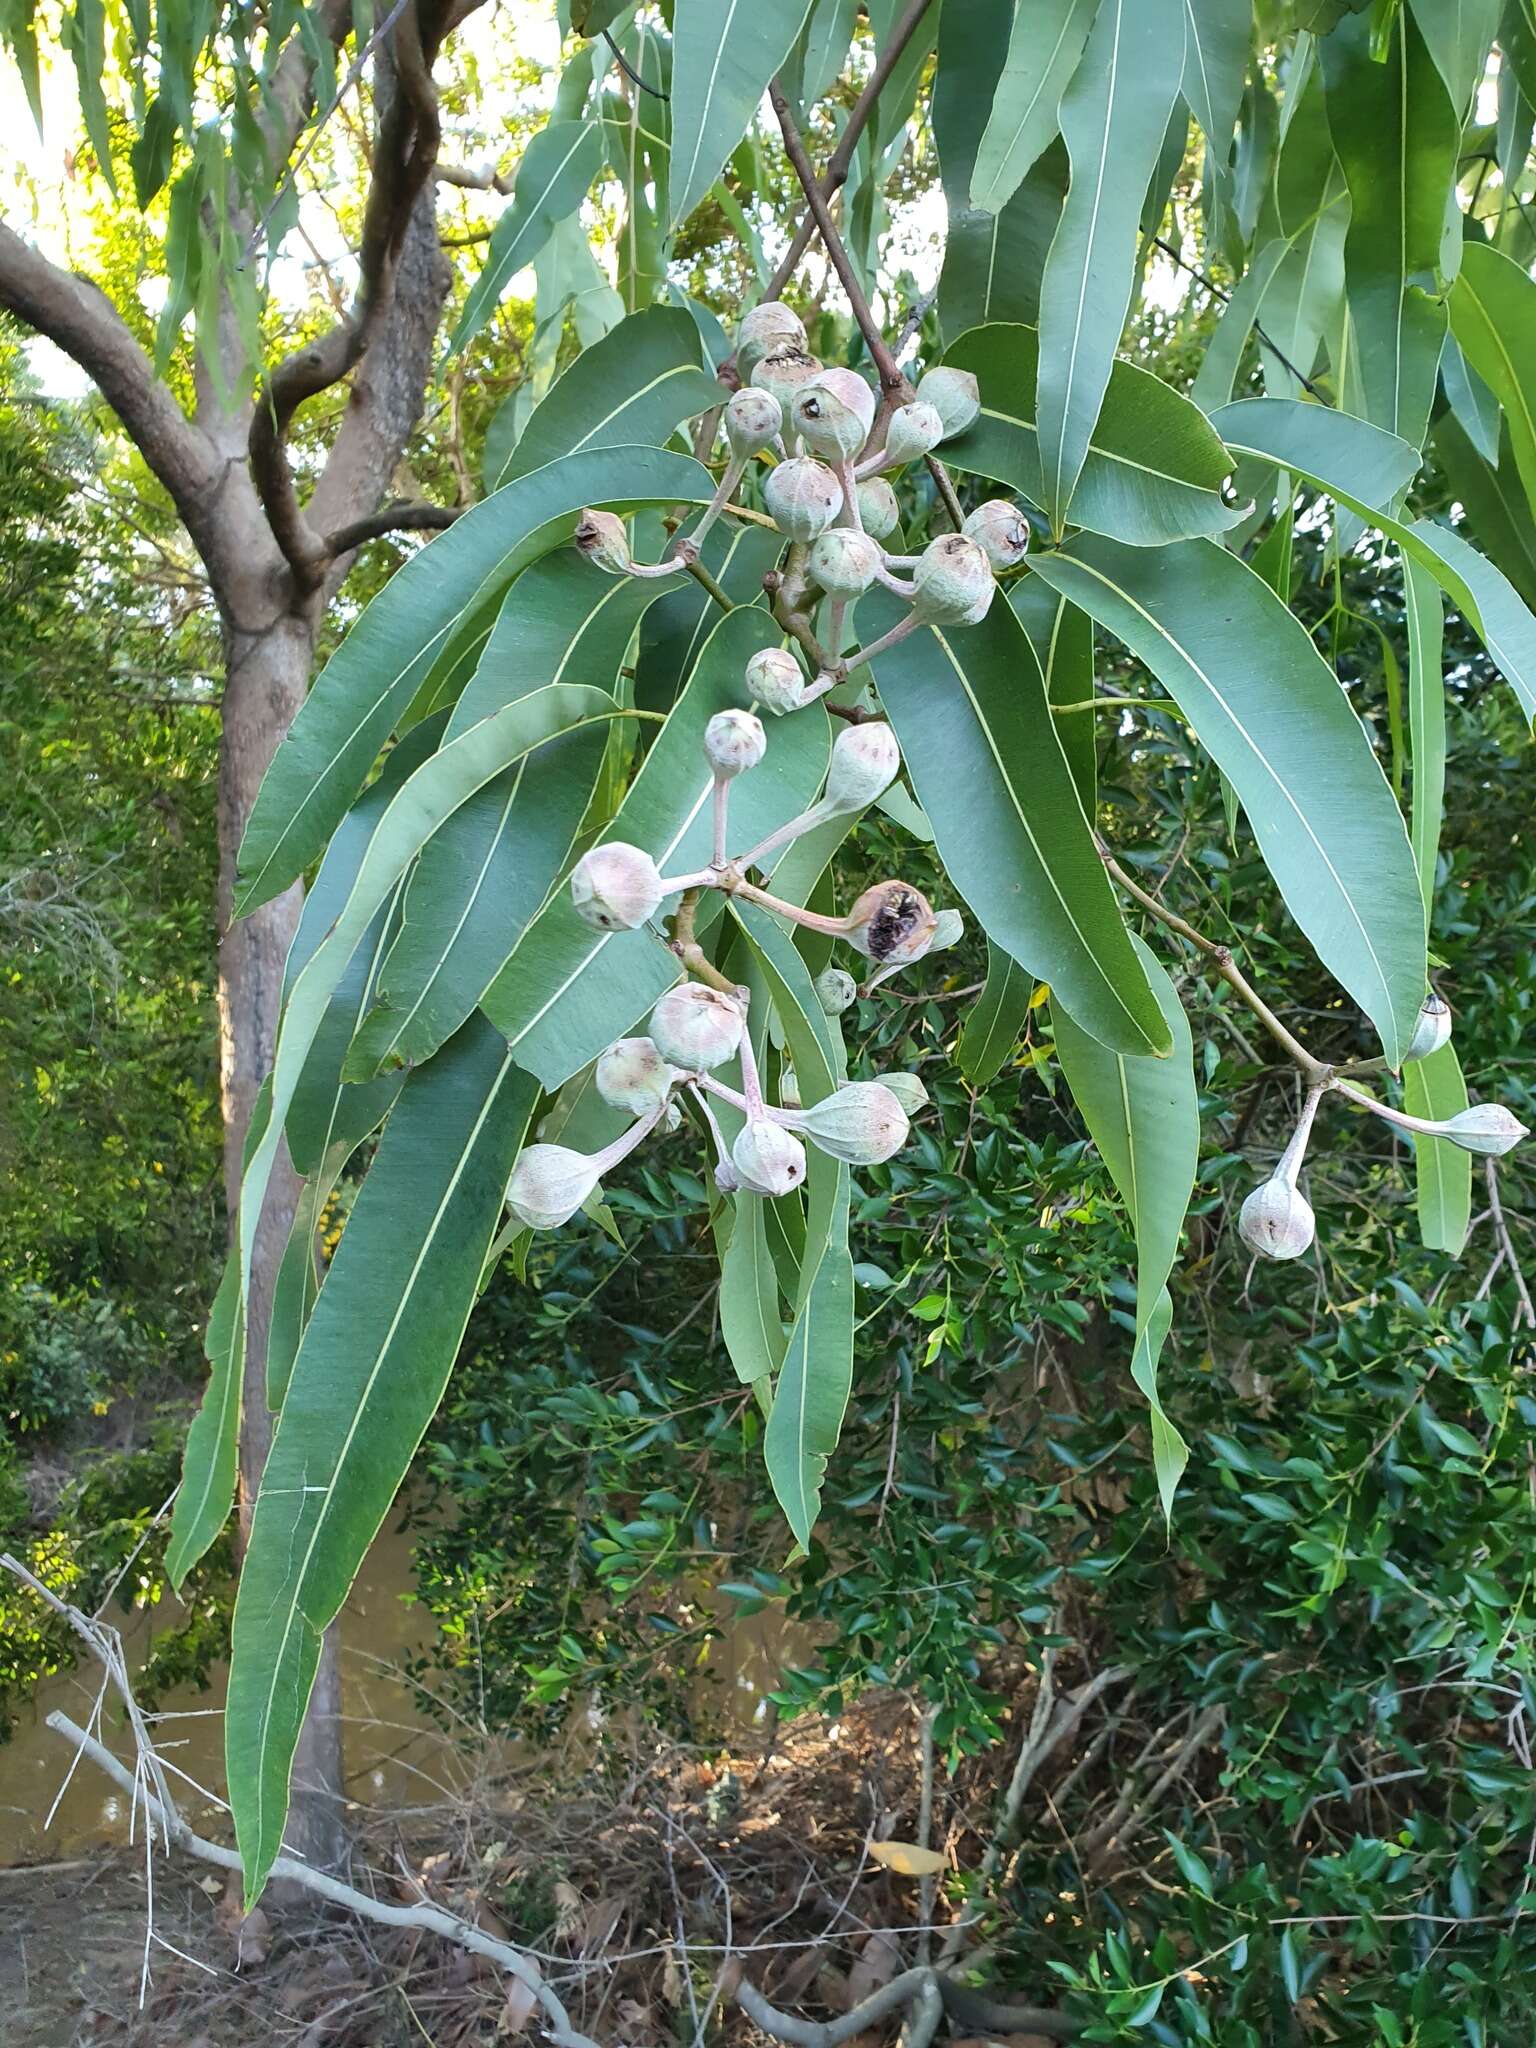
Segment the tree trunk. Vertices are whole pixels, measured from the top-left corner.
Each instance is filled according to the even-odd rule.
[[[224,1131],[224,1173],[229,1214],[233,1220],[238,1202],[246,1138],[259,1087],[273,1065],[285,961],[299,920],[304,895],[298,883],[238,922],[232,916],[237,854],[263,775],[305,694],[313,656],[314,630],[308,619],[285,611],[255,632],[225,620],[226,671],[219,774],[219,966],[220,1070]],[[255,1240],[245,1348],[238,1509],[242,1553],[273,1431],[264,1382],[273,1293],[302,1182],[281,1145]],[[317,1681],[295,1759],[293,1795],[285,1838],[291,1850],[324,1869],[336,1869],[345,1857],[338,1636],[334,1626],[325,1635]]]

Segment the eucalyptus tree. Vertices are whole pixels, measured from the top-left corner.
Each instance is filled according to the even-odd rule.
[[[229,1789],[251,1897],[279,1851],[299,1730],[328,1627],[442,1394],[476,1292],[504,1258],[522,1273],[533,1233],[604,1211],[601,1175],[640,1146],[711,1163],[721,1328],[734,1370],[763,1410],[766,1468],[796,1541],[809,1541],[849,1392],[855,1310],[853,1171],[898,1151],[925,1092],[913,1075],[849,1077],[839,1018],[855,994],[915,980],[969,916],[985,931],[991,970],[957,1048],[966,1073],[995,1072],[1044,984],[1062,1073],[1132,1216],[1138,1254],[1133,1358],[1167,1510],[1187,1454],[1156,1380],[1201,1135],[1194,1043],[1167,963],[1175,946],[1218,979],[1303,1085],[1296,1137],[1240,1225],[1256,1255],[1300,1256],[1316,1230],[1302,1181],[1307,1146],[1348,1143],[1345,1101],[1412,1134],[1425,1239],[1454,1251],[1468,1231],[1472,1166],[1523,1135],[1500,1104],[1469,1105],[1427,951],[1445,754],[1440,642],[1448,596],[1524,708],[1536,713],[1529,174],[1536,68],[1523,7],[1226,0],[672,0],[670,7],[569,0],[565,68],[446,342],[454,363],[532,262],[542,380],[514,393],[485,434],[484,495],[374,596],[298,705],[319,611],[359,538],[403,516],[368,511],[419,407],[445,282],[431,236],[435,55],[464,13],[404,0],[362,36],[380,113],[354,311],[275,369],[254,368],[247,243],[276,233],[349,25],[344,14],[274,9],[257,39],[234,12],[190,52],[124,10],[144,185],[172,176],[196,307],[237,409],[207,383],[189,423],[95,295],[8,238],[0,247],[0,294],[85,359],[171,489],[225,596],[233,676],[281,659],[283,740],[259,789],[231,786],[232,928],[289,943],[269,1083],[248,1119],[234,1248],[210,1332],[211,1379],[176,1508],[172,1561],[185,1571],[230,1513],[244,1400],[277,1415],[242,1570],[227,1714]],[[1092,722],[1144,701],[1096,689],[1096,652],[1118,642],[1219,768],[1285,909],[1342,992],[1322,1026],[1137,880],[1100,829]],[[1401,557],[1410,629],[1406,719],[1371,731],[1288,601],[1294,519],[1325,519],[1340,552],[1371,530]],[[1188,393],[1133,360],[1146,280],[1176,264],[1223,310]],[[905,312],[891,272],[893,180],[933,147],[949,222],[936,290]],[[932,847],[947,884],[937,902],[895,874],[839,907],[838,852],[872,804]],[[297,405],[348,374],[354,389],[325,471],[303,506],[283,447]],[[368,1172],[323,1282],[311,1255],[315,1217],[365,1143]],[[66,16],[86,110],[107,161],[96,0]],[[750,305],[711,309],[689,290],[722,233],[746,255]],[[1413,488],[1431,439],[1468,512],[1462,526],[1417,515]],[[217,61],[231,104],[198,128],[182,83]],[[760,247],[786,174],[803,201],[776,270]],[[613,225],[610,272],[595,264],[582,222],[589,199]],[[293,1222],[268,1293],[263,1215]],[[567,319],[581,350],[546,382]],[[303,1192],[279,1201],[287,1147]]]

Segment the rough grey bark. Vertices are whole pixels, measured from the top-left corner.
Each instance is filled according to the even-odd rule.
[[[326,603],[343,582],[354,555],[336,543],[359,531],[389,531],[378,510],[421,412],[451,271],[437,239],[434,180],[420,165],[436,156],[436,115],[429,68],[444,26],[435,13],[424,37],[418,0],[375,54],[375,101],[379,124],[358,307],[331,338],[334,375],[305,383],[296,402],[346,377],[347,403],[314,489],[303,506],[284,442],[257,400],[226,407],[200,368],[195,418],[188,419],[104,293],[53,264],[0,222],[0,303],[65,350],[92,378],[173,500],[206,569],[220,618],[225,664],[218,801],[220,1086],[224,1125],[224,1177],[231,1218],[238,1200],[245,1142],[258,1090],[273,1061],[284,966],[303,903],[298,883],[238,923],[232,916],[239,846],[263,777],[307,690]],[[266,1350],[276,1272],[291,1230],[300,1183],[283,1149],[274,1171],[255,1242],[247,1325],[238,1507],[243,1541],[273,1432],[265,1395]],[[335,1868],[345,1854],[338,1635],[328,1633],[296,1761],[287,1846],[322,1868]],[[285,110],[282,131],[269,127],[270,160],[284,168],[309,115],[309,60],[297,36],[280,62],[275,103]],[[226,389],[250,388],[232,316],[221,334]],[[346,0],[314,0],[317,27],[339,45],[351,24]],[[406,528],[444,524],[451,513],[414,505],[397,522]],[[300,361],[292,357],[267,380],[274,384]]]

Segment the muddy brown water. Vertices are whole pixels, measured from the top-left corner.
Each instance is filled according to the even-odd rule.
[[[414,1602],[413,1536],[386,1523],[365,1561],[342,1615],[344,1746],[348,1796],[360,1804],[406,1809],[451,1797],[465,1777],[460,1747],[425,1706],[420,1686],[407,1680],[402,1666],[430,1644],[436,1627],[430,1614]],[[130,1801],[86,1760],[72,1772],[66,1743],[45,1725],[47,1713],[60,1708],[79,1725],[88,1725],[100,1685],[100,1670],[86,1660],[44,1682],[0,1751],[0,1866],[82,1856],[128,1843],[131,1831]],[[760,1724],[786,1663],[809,1661],[809,1644],[772,1609],[726,1623],[692,1682],[693,1700],[708,1721],[742,1739]],[[215,1839],[229,1839],[221,1802],[224,1785],[222,1702],[227,1669],[216,1667],[206,1690],[189,1685],[164,1694],[150,1728],[162,1755],[179,1775],[186,1818]],[[179,1609],[170,1602],[117,1619],[130,1672],[142,1669],[155,1638],[177,1625]],[[107,1704],[100,1737],[117,1755],[132,1759],[121,1712]]]

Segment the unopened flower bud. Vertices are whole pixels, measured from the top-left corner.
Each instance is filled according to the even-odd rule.
[[[804,1147],[790,1130],[765,1118],[748,1120],[732,1146],[732,1160],[742,1182],[751,1192],[774,1196],[787,1194],[804,1181],[806,1166]]]
[[[506,1189],[506,1203],[522,1223],[535,1230],[559,1228],[580,1210],[598,1184],[600,1171],[590,1156],[561,1145],[537,1143],[520,1152]]]
[[[810,574],[830,598],[847,600],[859,597],[874,581],[882,559],[879,543],[863,532],[852,528],[834,527],[818,536],[811,549],[808,565]]]
[[[893,1091],[882,1082],[853,1082],[833,1092],[802,1113],[796,1125],[824,1152],[853,1165],[872,1165],[891,1158],[906,1141],[909,1131],[909,1116]]]
[[[724,992],[696,982],[684,982],[660,997],[650,1017],[650,1035],[663,1058],[685,1072],[713,1069],[733,1057],[740,1046],[743,1024],[741,1004]]]
[[[1013,568],[1025,559],[1030,540],[1030,528],[1020,510],[1007,500],[993,499],[984,502],[967,516],[963,528],[964,534],[982,546],[994,570],[1001,572]]]
[[[913,577],[915,590],[914,613],[927,622],[939,625],[975,625],[985,617],[996,589],[992,566],[980,543],[962,534],[948,533],[932,541],[919,559]]]
[[[651,1038],[642,1036],[615,1041],[599,1056],[595,1071],[595,1084],[603,1102],[637,1116],[647,1115],[664,1102],[678,1077],[675,1069],[662,1057]]]
[[[815,991],[824,1013],[829,1016],[838,1016],[848,1009],[857,998],[857,984],[854,977],[841,968],[830,966],[815,978]]]
[[[1473,1105],[1445,1121],[1443,1135],[1462,1149],[1484,1156],[1503,1156],[1530,1133],[1504,1105],[1487,1103]]]
[[[927,371],[917,386],[917,397],[933,406],[943,422],[943,437],[948,439],[960,434],[974,421],[980,410],[979,384],[973,373],[945,365],[941,365]]]
[[[875,416],[876,400],[869,386],[851,370],[834,368],[825,371],[797,395],[789,409],[790,425],[815,452],[833,459],[850,460],[862,449]]]
[[[785,1109],[798,1109],[801,1105],[801,1098],[797,1075],[792,1065],[786,1062],[781,1068],[779,1082],[779,1102]]]
[[[891,414],[886,431],[883,458],[889,466],[900,466],[928,454],[945,436],[944,420],[935,406],[924,400],[918,400],[898,408]]]
[[[1426,999],[1421,1009],[1415,1030],[1404,1056],[1405,1062],[1421,1060],[1428,1057],[1449,1042],[1452,1034],[1452,1020],[1449,1006],[1442,997],[1432,992]]]
[[[922,894],[904,882],[891,880],[872,886],[857,899],[848,914],[848,942],[867,957],[880,964],[904,965],[922,956],[930,945],[936,924],[935,914]]]
[[[798,457],[776,465],[764,484],[764,503],[776,526],[793,541],[812,542],[834,523],[842,507],[842,487],[833,471],[812,458]]]
[[[753,698],[775,714],[781,714],[800,708],[806,686],[804,674],[794,656],[785,649],[765,648],[753,655],[746,664],[744,676],[747,689]]]
[[[704,743],[706,754],[717,779],[730,779],[760,763],[766,751],[766,736],[761,722],[752,712],[736,709],[727,709],[714,715],[706,725]]]
[[[888,538],[898,527],[900,520],[899,506],[893,489],[883,477],[868,478],[858,484],[856,494],[860,522],[865,532],[878,541]]]
[[[1244,1242],[1254,1251],[1270,1259],[1287,1260],[1304,1255],[1315,1239],[1315,1219],[1310,1205],[1289,1180],[1277,1175],[1252,1191],[1241,1206],[1238,1229]]]
[[[739,374],[744,379],[750,379],[756,367],[766,358],[780,353],[805,351],[807,341],[806,331],[799,317],[780,301],[770,300],[759,304],[744,315],[737,329],[736,361]]]
[[[820,377],[822,367],[817,358],[799,348],[774,354],[758,362],[751,373],[750,382],[753,387],[766,391],[779,403],[781,411],[781,431],[787,434],[791,429],[790,408],[804,385]]]
[[[840,811],[860,809],[877,799],[891,784],[901,768],[901,752],[893,730],[884,723],[868,721],[842,727],[833,745],[826,782],[825,801]]]
[[[603,931],[636,929],[654,915],[663,898],[662,878],[654,860],[640,848],[616,841],[593,848],[577,863],[570,876],[570,894],[575,909],[585,922]]]
[[[898,1101],[909,1118],[926,1106],[930,1100],[929,1093],[920,1077],[916,1073],[896,1072],[881,1076],[882,1084]]]
[[[760,388],[747,386],[734,393],[724,408],[723,422],[727,441],[733,455],[742,458],[749,457],[772,445],[781,435],[783,424],[782,409],[773,394]]]
[[[626,525],[622,518],[611,511],[587,508],[583,511],[573,536],[577,550],[597,567],[611,574],[626,575],[631,573],[633,562]]]

